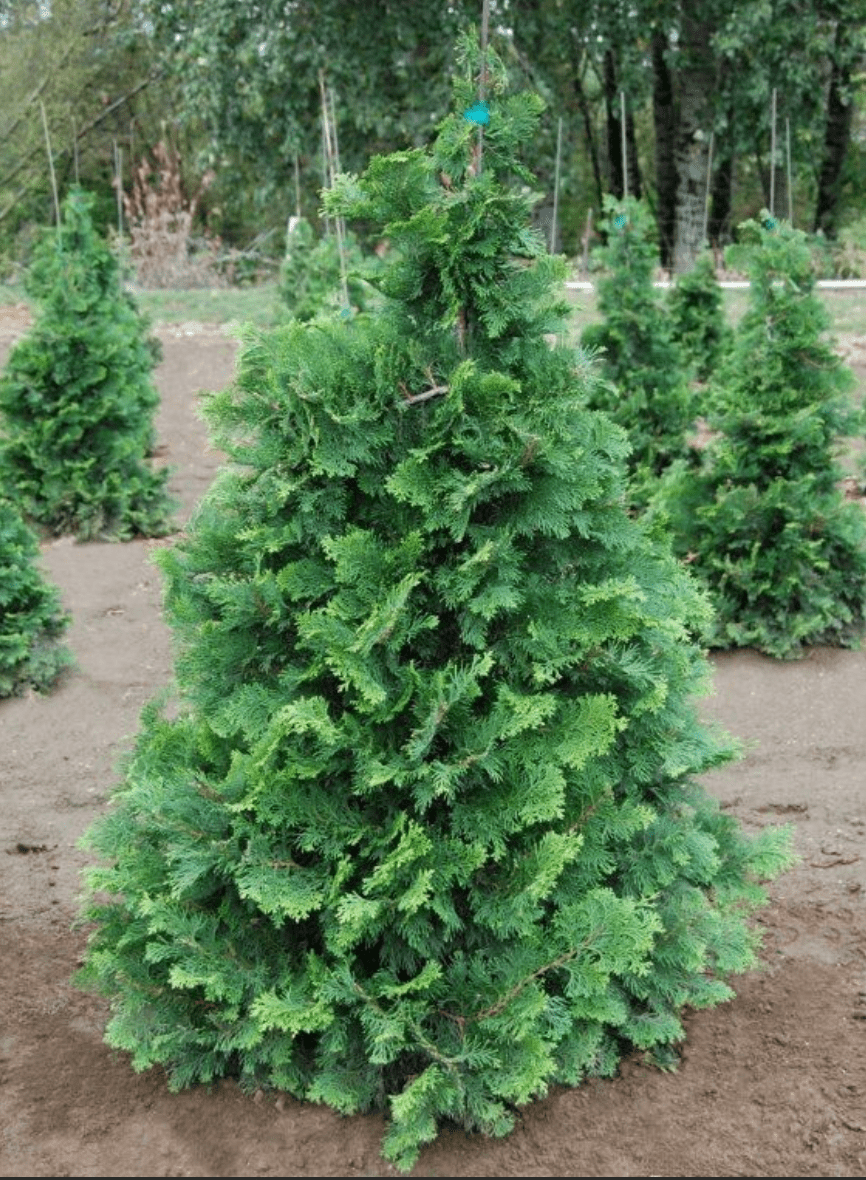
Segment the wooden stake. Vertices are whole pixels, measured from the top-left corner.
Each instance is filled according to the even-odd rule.
[[[76,121],[73,114],[72,118],[73,144],[73,155],[75,184],[79,185],[79,165],[78,138]]]
[[[708,245],[708,223],[711,198],[711,175],[714,141],[714,132],[711,132],[709,144],[707,170],[707,175],[705,191],[705,202],[702,241]]]
[[[323,70],[319,70],[319,77],[327,168],[328,187],[332,186],[336,173],[336,153],[335,140],[336,128],[332,124],[332,112],[329,105]],[[349,306],[343,219],[338,216],[335,221],[341,277],[341,288],[344,308],[348,310]]]
[[[296,217],[301,218],[301,213],[300,179],[299,178],[299,159],[297,151],[294,155],[294,181],[295,191]]]
[[[593,210],[591,207],[588,211],[585,230],[583,239],[582,273],[588,273],[588,262],[589,246],[592,230]]]
[[[341,215],[337,217],[337,228],[341,275],[341,284],[344,307],[347,311],[350,307],[348,288],[347,265],[346,229],[345,220]],[[333,147],[333,165],[334,177],[341,172],[335,102],[333,91],[328,87],[330,122]]]
[[[45,138],[55,210],[58,241],[62,241],[61,218],[58,192],[49,132],[44,104],[40,98],[39,102]]]
[[[558,202],[560,177],[563,120],[560,116],[558,120],[557,145],[556,151],[554,184],[552,221],[550,243],[550,252],[554,253],[556,249],[558,210]]]
[[[119,147],[116,140],[113,140],[117,199],[118,233],[121,240],[123,236],[122,185],[122,151]]]
[[[622,162],[623,184],[623,197],[627,200],[629,195],[628,188],[627,138],[626,131],[626,108],[624,91],[621,89],[621,146]]]
[[[792,183],[791,151],[790,128],[790,119],[786,116],[786,147],[787,169],[788,209],[788,219],[791,226],[793,229],[793,206]]]
[[[324,113],[323,111],[322,132],[322,168],[323,188],[329,188],[329,166],[327,150],[327,136],[325,126]],[[325,214],[324,222],[326,235],[330,237],[331,229],[330,218]]]
[[[772,91],[771,110],[771,141],[770,164],[770,204],[769,211],[771,216],[775,217],[774,201],[775,203],[775,163],[776,141],[776,104],[777,92],[775,86]]]
[[[490,7],[489,0],[483,0],[482,6],[481,47],[481,70],[479,82],[479,101],[483,103],[486,99],[487,75],[487,53],[489,34],[489,19]],[[479,123],[478,128],[478,140],[476,169],[479,176],[482,172],[482,167],[484,136],[483,124]]]

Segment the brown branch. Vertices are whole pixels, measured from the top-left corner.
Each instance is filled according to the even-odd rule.
[[[77,132],[77,140],[81,139],[95,128],[117,109],[132,98],[157,78],[157,73],[149,76],[130,91],[117,99]],[[0,188],[4,187],[18,175],[43,148],[41,143],[25,155],[12,170],[0,179]],[[24,195],[31,189],[38,178],[34,176],[28,180],[13,199],[0,213],[1,222],[15,207]],[[56,153],[56,158],[60,159],[70,154],[70,149],[65,147]]]
[[[439,395],[446,394],[449,390],[449,386],[445,385],[437,385],[417,394],[410,395],[404,391],[404,399],[406,404],[414,404],[428,400]]]
[[[486,1009],[465,1017],[440,1010],[440,1013],[453,1021],[463,1030],[466,1023],[480,1021],[500,1014],[507,1006],[528,984],[578,956],[590,944],[587,938],[579,947],[564,953],[554,960],[546,964],[517,983],[500,999]]]
[[[52,75],[47,76],[39,83],[26,100],[17,118],[0,133],[0,140],[8,140],[21,124],[27,112],[48,84]],[[72,44],[70,44],[55,66],[55,70],[61,66],[71,52]]]

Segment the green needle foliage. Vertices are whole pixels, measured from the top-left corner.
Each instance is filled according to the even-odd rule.
[[[648,486],[676,458],[690,455],[688,440],[696,414],[695,398],[690,388],[691,371],[685,353],[678,342],[671,316],[652,284],[659,262],[652,215],[643,202],[630,198],[621,201],[607,195],[604,200],[606,245],[596,251],[605,273],[598,283],[598,308],[603,320],[584,329],[581,344],[593,353],[600,351],[604,381],[594,388],[589,405],[604,410],[626,430],[633,449],[628,463],[634,476],[634,498],[637,503],[645,502]]]
[[[170,505],[165,491],[166,471],[153,471],[147,460],[154,443],[153,417],[159,398],[150,376],[158,357],[158,343],[147,336],[147,327],[130,296],[122,289],[118,258],[96,232],[90,218],[91,196],[76,188],[65,199],[60,231],[47,233],[37,250],[28,278],[28,291],[37,304],[36,320],[29,334],[13,347],[0,382],[0,483],[20,506],[25,518],[54,534],[72,533],[82,540],[164,534],[170,529]]]
[[[707,599],[664,543],[626,510],[624,433],[604,415],[586,409],[587,382],[568,347],[549,347],[544,334],[562,330],[564,264],[528,226],[533,197],[516,151],[536,133],[542,103],[532,94],[510,94],[497,58],[487,56],[488,119],[480,155],[478,128],[461,113],[477,101],[478,52],[465,42],[467,77],[455,83],[457,113],[443,120],[433,147],[373,159],[363,177],[346,176],[328,196],[328,209],[378,226],[396,248],[381,283],[388,298],[374,314],[291,325],[248,339],[234,389],[209,398],[208,419],[230,457],[181,542],[161,552],[168,618],[178,638],[177,708],[148,707],[115,804],[88,836],[105,865],[91,869],[85,915],[94,925],[82,979],[112,997],[108,1043],[129,1052],[136,1069],[163,1064],[175,1088],[231,1073],[246,1087],[273,1086],[346,1113],[385,1107],[391,1116],[383,1154],[407,1170],[443,1119],[497,1136],[512,1128],[516,1109],[558,1083],[611,1074],[630,1047],[666,1053],[683,1036],[682,1007],[715,1005],[733,994],[724,978],[755,963],[757,937],[746,917],[765,897],[759,881],[788,863],[787,836],[774,829],[747,839],[694,780],[733,755],[732,740],[699,723],[694,698],[707,688],[708,662],[690,633],[707,622]]]
[[[328,235],[317,239],[309,220],[298,218],[288,238],[286,256],[280,268],[278,287],[280,319],[293,318],[305,323],[322,314],[336,314],[343,310],[340,252],[336,236]],[[373,289],[357,273],[366,263],[353,234],[348,233],[345,244],[349,309],[354,313],[366,309]]]
[[[70,620],[61,608],[57,590],[45,581],[38,566],[39,550],[36,535],[25,525],[15,505],[0,498],[0,699],[29,690],[45,691],[53,685],[62,670],[72,664],[72,658],[60,640]]]
[[[673,336],[699,380],[706,381],[712,374],[730,345],[730,330],[725,321],[722,291],[715,274],[714,260],[709,252],[698,257],[691,271],[677,277],[668,295],[667,310],[671,318]]]
[[[849,392],[854,380],[824,335],[830,320],[815,292],[810,254],[804,233],[774,222],[765,212],[762,222],[749,221],[740,227],[741,242],[726,253],[729,264],[748,273],[751,283],[749,306],[736,332],[734,345],[718,374],[710,425],[716,431],[698,470],[672,469],[653,507],[669,516],[677,546],[708,586],[717,611],[706,641],[717,647],[753,646],[776,657],[798,656],[807,644],[857,645],[866,619],[866,519],[860,506],[846,500],[839,485],[842,474],[836,456],[840,440],[863,429]]]

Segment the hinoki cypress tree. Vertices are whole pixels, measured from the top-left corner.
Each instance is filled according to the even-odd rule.
[[[705,251],[696,260],[692,270],[677,277],[668,294],[666,309],[670,317],[673,337],[680,348],[686,361],[693,369],[697,378],[702,381],[709,379],[722,360],[731,342],[731,333],[725,319],[721,286],[716,278],[713,255]]]
[[[15,505],[0,497],[0,699],[30,690],[45,691],[53,685],[62,670],[73,662],[61,640],[70,619],[61,609],[58,591],[45,580],[39,568],[39,550],[36,536],[24,523]]]
[[[690,382],[692,367],[675,334],[673,320],[653,284],[659,261],[652,216],[644,203],[633,198],[618,200],[605,197],[605,245],[596,252],[605,272],[598,282],[598,307],[602,320],[583,329],[582,344],[593,352],[601,350],[601,369],[606,380],[595,385],[589,401],[590,407],[604,410],[626,430],[632,449],[628,465],[634,476],[634,500],[644,503],[655,478],[675,459],[690,455],[688,436],[693,428],[697,410]]]
[[[539,99],[509,92],[497,59],[486,57],[486,102],[476,102],[477,52],[466,42],[467,78],[455,82],[458,113],[443,120],[433,147],[374,159],[362,178],[342,177],[328,208],[378,226],[397,247],[381,281],[386,299],[375,315],[293,325],[248,339],[234,389],[209,398],[210,423],[230,457],[181,542],[159,554],[167,580],[166,614],[178,638],[176,710],[148,707],[115,804],[89,836],[106,865],[91,870],[86,915],[94,924],[83,979],[112,998],[108,1043],[128,1051],[137,1070],[161,1062],[175,1088],[230,1073],[246,1087],[271,1086],[348,1113],[381,1107],[391,1114],[384,1155],[408,1169],[443,1118],[498,1136],[513,1126],[515,1110],[557,1083],[610,1074],[630,1046],[672,1057],[684,1006],[712,1006],[733,994],[724,977],[754,964],[757,940],[747,914],[765,898],[759,881],[787,863],[787,837],[775,829],[747,839],[694,779],[732,757],[732,741],[698,721],[694,698],[707,687],[708,663],[690,633],[706,620],[707,603],[688,573],[624,505],[626,438],[605,415],[587,410],[585,381],[569,348],[548,346],[544,335],[562,328],[564,265],[528,227],[532,197],[516,152],[538,127]]]
[[[828,314],[815,293],[809,248],[804,234],[765,216],[761,222],[749,221],[740,227],[741,241],[726,252],[729,264],[747,272],[751,281],[749,306],[736,331],[734,343],[713,383],[708,421],[714,432],[698,470],[672,469],[655,501],[672,525],[676,548],[706,583],[716,608],[706,638],[713,647],[754,647],[776,657],[793,657],[812,644],[857,645],[866,624],[866,518],[860,505],[844,499],[838,455],[843,438],[862,433],[862,418],[849,394],[854,378],[827,340]]]
[[[30,332],[13,347],[0,382],[0,484],[17,502],[27,520],[53,534],[72,533],[82,540],[164,534],[169,530],[170,505],[164,488],[168,472],[153,470],[148,460],[155,440],[153,418],[159,398],[151,377],[158,355],[158,342],[147,336],[147,326],[130,295],[122,289],[118,258],[96,232],[90,217],[91,196],[74,188],[63,203],[62,224],[40,242],[27,278],[28,291],[36,303],[36,319]]]

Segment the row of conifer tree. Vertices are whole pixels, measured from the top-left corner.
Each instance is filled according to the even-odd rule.
[[[840,499],[831,451],[853,420],[793,230],[763,223],[743,228],[754,301],[729,344],[702,277],[676,313],[655,303],[645,212],[636,204],[610,205],[600,324],[577,350],[566,339],[565,265],[530,228],[531,186],[519,149],[536,132],[542,104],[535,94],[513,93],[501,62],[466,38],[451,113],[430,146],[374,158],[362,176],[342,176],[324,197],[327,214],[368,226],[389,242],[369,312],[304,317],[246,337],[233,387],[207,397],[205,412],[226,461],[181,538],[157,555],[165,577],[165,616],[178,641],[173,705],[148,705],[112,805],[87,838],[101,862],[89,873],[83,910],[92,930],[81,981],[111,997],[107,1042],[130,1053],[135,1069],[163,1066],[174,1088],[230,1074],[246,1088],[277,1088],[348,1114],[379,1107],[390,1115],[383,1153],[405,1170],[445,1120],[493,1135],[508,1133],[519,1107],[557,1084],[608,1075],[635,1048],[665,1067],[675,1064],[684,1008],[710,1007],[733,995],[727,978],[755,964],[759,943],[749,915],[766,899],[763,883],[793,861],[786,829],[746,836],[698,781],[736,755],[736,742],[699,719],[696,702],[711,681],[706,646],[753,645],[782,656],[809,642],[852,643],[863,623],[866,556],[862,511]],[[30,337],[13,351],[0,390],[4,511],[84,539],[168,530],[164,475],[152,470],[154,353],[109,251],[94,237],[84,194],[74,193],[32,276],[40,311]],[[46,682],[44,653],[63,627],[55,598],[18,583],[38,551],[17,520],[0,533],[2,590],[34,605],[25,627],[38,641],[7,683]],[[691,437],[702,414],[707,446]]]

